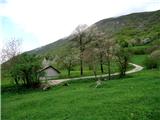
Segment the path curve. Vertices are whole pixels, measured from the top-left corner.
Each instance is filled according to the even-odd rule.
[[[74,78],[63,79],[53,80],[49,80],[48,83],[52,86],[57,85],[61,83],[66,81],[75,80],[86,79],[95,78],[95,76],[86,76],[82,77]],[[126,74],[129,74],[137,72],[142,70],[144,68],[142,66],[132,63],[128,63],[133,66],[135,67],[133,69],[126,72]],[[107,77],[108,75],[109,74],[106,74],[102,75],[97,75],[97,77]],[[111,74],[111,76],[115,76],[119,74],[118,72],[116,73]]]

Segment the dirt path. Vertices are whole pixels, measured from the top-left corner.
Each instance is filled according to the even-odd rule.
[[[91,78],[95,78],[95,76],[86,76],[84,77],[73,78],[63,79],[53,80],[49,80],[48,83],[53,86],[56,85],[57,85],[63,82],[73,80],[87,79]],[[142,70],[144,68],[141,66],[133,63],[129,63],[129,64],[134,66],[134,68],[133,69],[126,72],[126,74],[129,74],[137,72]],[[109,74],[106,74],[102,75],[97,75],[97,77],[107,77],[108,75]],[[111,76],[114,76],[120,74],[118,72],[116,73],[111,74]]]

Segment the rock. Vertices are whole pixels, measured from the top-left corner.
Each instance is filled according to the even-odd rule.
[[[43,89],[44,91],[50,89],[50,86],[45,86]]]
[[[96,81],[96,88],[102,84],[101,80],[97,80],[99,81]]]
[[[50,89],[50,85],[48,84],[43,84],[40,86],[44,91]]]
[[[64,83],[63,86],[69,86],[69,84],[68,83]]]
[[[150,38],[146,38],[142,40],[142,44],[146,44],[151,42],[151,39]]]

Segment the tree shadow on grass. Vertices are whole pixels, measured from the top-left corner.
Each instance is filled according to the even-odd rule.
[[[42,91],[43,90],[37,87],[30,87],[30,88],[26,86],[23,85],[19,86],[13,85],[9,85],[7,86],[1,86],[1,92],[2,94],[9,93],[16,93],[20,94],[29,93],[34,91],[34,92],[38,91]]]

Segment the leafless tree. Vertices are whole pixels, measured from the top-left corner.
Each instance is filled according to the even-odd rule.
[[[98,49],[97,49],[93,47],[88,47],[90,48],[85,49],[83,56],[84,54],[84,61],[89,64],[90,64],[91,68],[92,68],[93,72],[94,75],[96,80],[98,80],[97,77],[97,70],[98,56]]]
[[[20,49],[21,41],[17,39],[14,38],[12,39],[6,43],[2,49],[1,54],[1,63],[2,63],[17,56],[19,53],[20,55]]]
[[[103,32],[99,30],[98,29],[95,25],[94,28],[90,29],[88,32],[87,38],[90,40],[91,47],[92,46],[97,49],[98,53],[98,57],[100,65],[101,71],[101,73],[104,73],[103,65],[104,61],[104,53],[105,55],[104,50],[105,46],[104,45],[105,36],[104,32]]]
[[[107,63],[108,73],[108,78],[110,81],[111,77],[111,63],[113,56],[113,51],[115,43],[113,39],[106,39],[104,43],[105,49],[105,55]]]
[[[86,24],[82,24],[82,25],[77,26],[74,32],[73,33],[75,37],[74,36],[75,40],[76,42],[77,40],[80,52],[80,74],[83,75],[83,53],[85,49],[86,39],[86,34],[85,29],[86,31],[87,25]]]
[[[114,40],[108,38],[106,34],[102,31],[100,30],[95,26],[88,32],[93,35],[89,35],[89,39],[92,39],[90,43],[91,46],[97,49],[97,52],[99,57],[98,57],[100,65],[101,71],[103,74],[104,72],[103,65],[104,63],[104,59],[107,63],[108,73],[109,74],[108,78],[110,81],[111,75],[111,64],[113,53],[113,48],[115,44]]]

